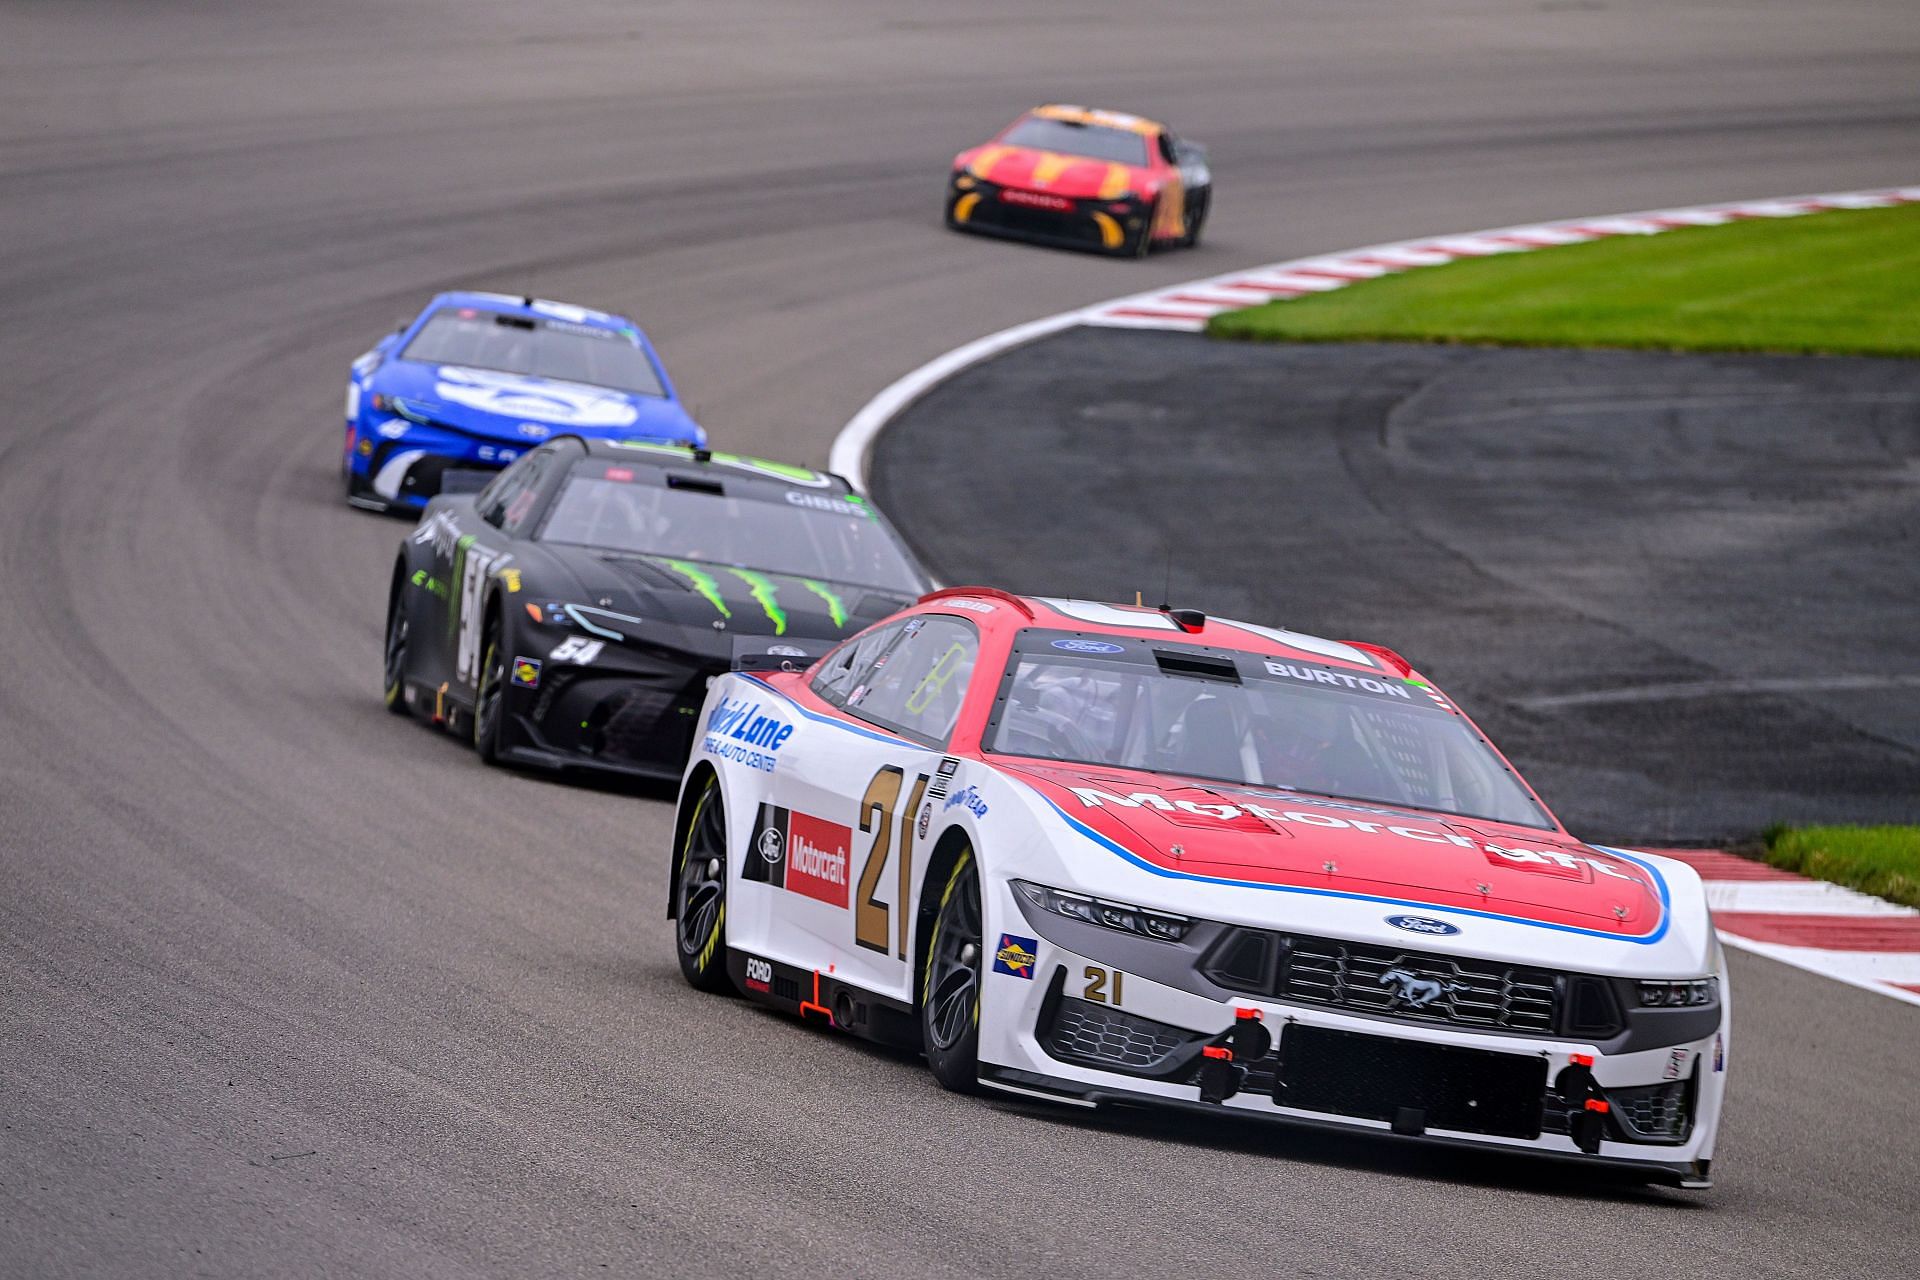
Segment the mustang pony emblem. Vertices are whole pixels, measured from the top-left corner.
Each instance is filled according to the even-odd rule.
[[[1410,1008],[1425,1008],[1446,995],[1463,993],[1472,989],[1464,984],[1441,981],[1437,979],[1418,975],[1407,970],[1395,967],[1387,970],[1379,975],[1378,982],[1384,986],[1398,986],[1393,998],[1396,1003],[1403,1002]]]

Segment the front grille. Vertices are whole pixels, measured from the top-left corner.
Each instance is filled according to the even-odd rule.
[[[1073,210],[1055,211],[1008,204],[990,196],[976,207],[973,221],[1036,237],[1098,245],[1103,244],[1099,229],[1089,216]]]
[[[1647,1086],[1606,1089],[1606,1094],[1613,1116],[1630,1139],[1644,1142],[1676,1143],[1685,1142],[1691,1127],[1691,1081],[1682,1080]]]
[[[1073,998],[1062,998],[1040,1040],[1050,1055],[1058,1059],[1133,1074],[1146,1074],[1164,1065],[1173,1053],[1202,1036],[1170,1025],[1132,1015],[1118,1009]]]
[[[411,463],[398,488],[398,496],[427,499],[440,492],[445,471],[452,469],[487,471],[498,469],[502,463],[460,459],[429,453]],[[370,482],[395,452],[417,447],[404,442],[380,441],[370,457],[367,474]]]
[[[1202,962],[1205,975],[1225,988],[1288,1002],[1311,1004],[1397,1019],[1529,1034],[1580,1034],[1604,1039],[1620,1030],[1620,1018],[1605,980],[1486,960],[1438,955],[1324,938],[1231,927]]]
[[[549,741],[571,746],[581,754],[614,764],[647,765],[683,760],[691,751],[706,682],[712,672],[702,670],[689,677],[683,669],[662,671],[655,675],[601,675],[590,668],[553,667],[549,671],[532,715]]]
[[[1415,1132],[1431,1128],[1527,1139],[1539,1137],[1546,1080],[1546,1059],[1372,1036],[1295,1023],[1282,1034],[1273,1097],[1278,1106],[1412,1125]]]
[[[1682,1145],[1690,1136],[1694,1109],[1695,1081],[1691,1079],[1646,1086],[1604,1089],[1609,1106],[1606,1137],[1611,1141],[1667,1145]],[[1567,1134],[1571,1112],[1563,1101],[1550,1094],[1543,1113],[1542,1132]]]

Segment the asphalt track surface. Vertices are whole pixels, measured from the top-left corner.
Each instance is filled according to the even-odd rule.
[[[818,462],[845,416],[901,371],[988,330],[1125,292],[1306,252],[1549,217],[1911,180],[1920,44],[1910,0],[1702,4],[1461,0],[1222,5],[808,2],[202,4],[7,0],[0,27],[0,650],[0,1271],[10,1275],[1116,1274],[1901,1275],[1911,1268],[1920,1023],[1909,1009],[1764,962],[1735,957],[1741,1025],[1717,1190],[1702,1197],[1607,1187],[1524,1164],[1147,1119],[1091,1120],[942,1095],[918,1065],[682,988],[658,908],[665,871],[665,804],[486,771],[459,745],[385,716],[376,698],[382,588],[401,525],[345,509],[335,479],[345,363],[437,287],[527,290],[631,311],[647,323],[700,415],[725,445]],[[944,161],[1035,99],[1089,99],[1163,115],[1213,146],[1220,180],[1209,247],[1138,265],[947,236],[935,220]]]
[[[970,368],[915,402],[881,437],[870,466],[876,499],[897,512],[941,579],[1108,599],[1161,598],[1171,551],[1173,604],[1395,646],[1472,712],[1576,834],[1604,842],[1658,846],[1748,839],[1772,822],[1920,822],[1920,674],[1914,660],[1920,612],[1920,361],[1764,356],[1677,356],[1658,352],[1514,350],[1400,344],[1262,345],[1174,333],[1076,327]]]

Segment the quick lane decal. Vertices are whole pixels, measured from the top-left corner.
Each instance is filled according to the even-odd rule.
[[[728,571],[747,585],[752,596],[760,604],[768,618],[774,625],[776,635],[784,635],[787,628],[787,616],[778,603],[776,585],[765,576],[752,570],[729,567]]]
[[[823,584],[809,579],[801,579],[802,584],[827,605],[832,622],[837,628],[844,627],[848,616],[843,602],[837,594]]]
[[[763,714],[759,703],[725,696],[709,715],[701,750],[722,759],[731,760],[763,772],[773,773],[778,753],[795,728],[772,715]]]
[[[672,559],[663,559],[657,562],[670,568],[685,578],[693,589],[710,603],[723,618],[731,619],[732,615],[720,591],[718,581],[700,567],[687,561]]]

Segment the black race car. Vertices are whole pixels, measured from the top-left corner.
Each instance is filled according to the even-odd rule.
[[[809,660],[837,641],[908,604],[931,587],[928,576],[880,514],[841,478],[783,464],[683,447],[562,436],[523,456],[475,494],[440,494],[401,547],[390,590],[385,652],[385,700],[392,711],[426,718],[472,740],[484,760],[558,769],[582,768],[655,779],[675,779],[683,768],[709,681],[744,651]]]

